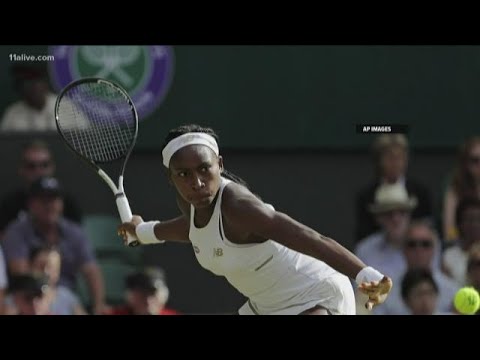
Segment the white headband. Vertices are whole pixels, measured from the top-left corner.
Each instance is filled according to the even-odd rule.
[[[170,141],[162,151],[163,161],[164,166],[168,168],[170,161],[171,157],[179,150],[184,147],[191,145],[204,145],[208,147],[214,151],[218,157],[219,151],[218,145],[214,137],[205,133],[197,132],[195,133],[187,133],[175,138]]]

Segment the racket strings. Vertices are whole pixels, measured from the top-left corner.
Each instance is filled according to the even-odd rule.
[[[61,131],[65,138],[73,148],[84,156],[98,162],[108,162],[122,157],[127,154],[136,135],[136,120],[134,111],[131,104],[120,90],[106,83],[91,82],[93,83],[82,83],[69,89],[62,97],[57,107],[57,122]]]

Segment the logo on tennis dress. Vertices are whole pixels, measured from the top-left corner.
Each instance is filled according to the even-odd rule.
[[[223,256],[223,249],[221,248],[214,248],[213,251],[213,256],[215,257],[219,257]]]
[[[119,84],[126,90],[131,97],[137,109],[140,121],[150,114],[160,105],[168,91],[173,76],[174,58],[173,48],[166,46],[54,46],[49,48],[49,54],[54,55],[55,61],[49,63],[50,76],[54,87],[58,92],[71,82],[83,77],[98,77],[107,79]]]

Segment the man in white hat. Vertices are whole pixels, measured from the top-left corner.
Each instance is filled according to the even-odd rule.
[[[410,217],[412,210],[417,206],[417,199],[409,196],[404,185],[398,182],[393,184],[384,184],[378,187],[375,194],[375,199],[374,203],[369,205],[368,209],[375,217],[380,226],[381,230],[361,240],[355,251],[356,255],[363,261],[369,264],[385,274],[390,276],[403,273],[407,267],[402,253],[403,243],[410,221]]]

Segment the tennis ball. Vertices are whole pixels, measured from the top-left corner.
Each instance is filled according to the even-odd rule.
[[[454,298],[454,303],[455,307],[460,314],[470,315],[474,314],[479,310],[480,306],[480,296],[478,292],[472,287],[464,287],[458,290]]]

